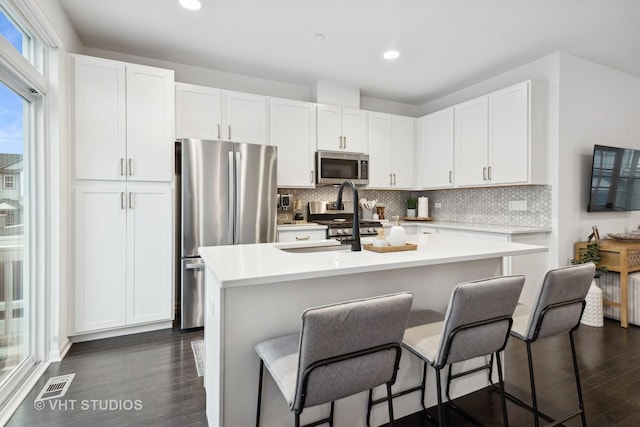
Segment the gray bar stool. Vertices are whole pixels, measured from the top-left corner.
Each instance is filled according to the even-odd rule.
[[[302,313],[302,324],[300,333],[285,336],[262,342],[256,346],[260,361],[256,427],[260,425],[261,400],[264,366],[268,369],[294,414],[295,426],[300,427],[300,415],[304,408],[331,402],[329,417],[307,425],[314,426],[326,423],[333,426],[334,401],[386,383],[387,393],[391,395],[391,385],[395,382],[401,351],[402,338],[406,327],[413,297],[410,292],[396,294],[347,302],[308,309]],[[389,398],[389,423],[393,426],[393,406]]]
[[[454,289],[443,321],[409,328],[405,331],[403,346],[436,370],[436,376],[438,411],[438,425],[446,425],[442,399],[441,370],[449,364],[449,380],[484,368],[476,369],[451,377],[451,364],[483,356],[495,355],[496,359],[500,389],[504,389],[500,353],[505,347],[513,321],[512,317],[525,281],[524,276],[503,276],[459,284]],[[473,417],[452,402],[447,391],[448,404],[454,409],[477,424]],[[501,394],[502,407],[504,426],[508,425],[505,397]],[[422,388],[424,396],[425,383],[423,378]]]
[[[595,264],[587,263],[548,271],[539,290],[532,308],[524,306],[518,307],[514,316],[514,323],[510,334],[514,338],[523,341],[526,345],[532,401],[532,406],[512,395],[507,393],[508,398],[533,411],[534,425],[538,427],[540,416],[555,425],[561,424],[570,419],[580,415],[583,427],[587,425],[577,363],[573,333],[580,325],[580,320],[585,304],[585,298],[595,274]],[[579,408],[561,419],[556,420],[538,410],[534,377],[531,345],[537,339],[565,333],[569,335]]]

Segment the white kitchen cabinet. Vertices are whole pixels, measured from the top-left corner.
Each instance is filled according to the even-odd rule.
[[[278,229],[277,236],[277,242],[311,241],[318,240],[326,240],[326,229],[315,230],[305,229],[299,230],[295,226],[284,229]]]
[[[455,133],[454,140],[456,165],[454,174],[456,186],[504,185],[513,184],[546,184],[543,133],[541,124],[543,113],[540,89],[533,90],[531,81],[527,81],[453,107],[455,114]]]
[[[368,188],[397,189],[409,189],[413,187],[414,155],[414,133],[415,119],[408,117],[379,113],[369,112],[368,116],[369,156],[369,183]]]
[[[225,91],[224,95],[225,105],[225,114],[223,118],[223,139],[236,142],[241,142],[257,144],[268,144],[267,133],[267,98],[262,96],[236,92]]]
[[[363,153],[367,153],[367,116],[365,111],[354,109],[323,105],[317,105],[317,150],[343,151]]]
[[[530,164],[529,159],[529,83],[525,82],[490,94],[488,98],[489,118],[488,137],[489,141],[488,156],[489,174],[488,178],[492,184],[501,184],[520,183],[528,181]]]
[[[219,140],[222,136],[222,90],[218,89],[182,83],[175,83],[176,110],[176,138],[189,138],[213,140]]]
[[[79,55],[72,55],[74,79],[73,91],[75,166],[75,179],[154,181],[171,181],[173,174],[174,108],[174,71]]]
[[[74,333],[79,334],[142,324],[151,322],[172,320],[173,308],[172,192],[170,184],[114,183],[104,184],[77,185],[75,192],[75,216],[76,220],[75,245],[75,322]]]
[[[417,120],[416,165],[416,189],[432,189],[449,188],[454,187],[454,108],[449,108],[422,117]]]
[[[176,138],[191,138],[232,141],[259,144],[267,144],[267,98],[262,96],[182,83],[176,83],[175,87],[176,95]]]
[[[270,132],[270,143],[278,147],[278,176],[277,183],[278,187],[315,188],[314,162],[316,141],[316,123],[315,104],[303,102],[272,98],[269,102]]]
[[[488,151],[488,97],[484,96],[455,106],[455,157],[456,161],[455,180],[457,186],[474,185],[487,185]]]

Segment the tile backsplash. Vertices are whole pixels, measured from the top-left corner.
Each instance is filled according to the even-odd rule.
[[[508,186],[508,187],[476,188],[427,191],[377,190],[358,189],[359,197],[369,200],[377,199],[379,204],[385,205],[385,218],[389,219],[395,215],[406,216],[406,197],[428,196],[429,200],[429,214],[436,220],[451,222],[538,227],[551,227],[551,186]],[[293,200],[301,200],[305,214],[307,201],[318,200],[334,201],[337,196],[338,187],[328,186],[314,189],[293,189],[281,188],[277,191],[282,194],[293,194]],[[514,202],[526,202],[526,210],[509,210],[509,201]],[[346,190],[343,196],[345,200],[351,201],[351,192]],[[435,207],[436,203],[440,204],[439,208]]]

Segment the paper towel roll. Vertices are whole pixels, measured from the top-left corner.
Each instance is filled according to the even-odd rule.
[[[418,200],[418,214],[417,216],[421,218],[425,218],[429,216],[428,209],[428,198],[426,197],[419,197]]]

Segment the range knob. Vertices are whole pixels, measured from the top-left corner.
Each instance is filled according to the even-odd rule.
[[[337,229],[337,234],[340,235],[344,234],[344,230],[342,229]]]

